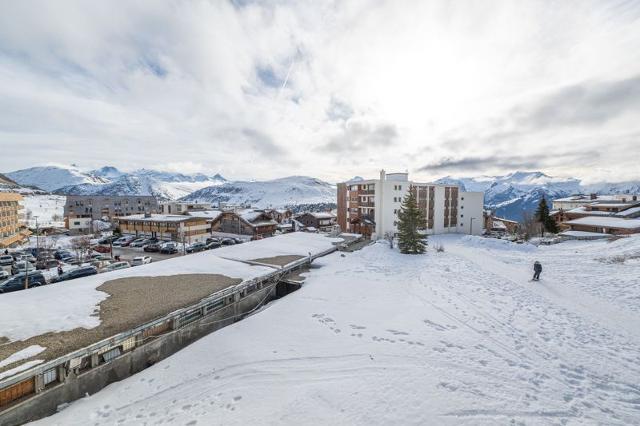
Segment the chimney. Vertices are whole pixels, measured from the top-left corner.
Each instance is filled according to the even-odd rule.
[[[144,216],[144,218],[149,218],[151,217],[151,213],[147,211],[145,211]]]
[[[590,199],[592,200],[596,200],[597,198],[597,194],[593,193],[590,194]]]
[[[380,172],[380,180],[383,181],[386,179],[386,174],[384,169],[383,168]]]

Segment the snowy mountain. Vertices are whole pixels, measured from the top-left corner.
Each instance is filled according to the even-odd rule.
[[[178,199],[202,188],[227,182],[221,175],[208,176],[203,174],[196,174],[192,175],[145,169],[136,170],[132,172],[123,172],[112,166],[106,166],[92,171],[83,171],[76,167],[49,166],[45,167],[35,167],[8,173],[7,176],[21,185],[29,185],[60,194],[83,195],[154,195],[163,199]]]
[[[34,167],[22,170],[6,173],[6,176],[22,186],[33,186],[50,192],[62,187],[74,185],[101,185],[109,182],[109,179],[95,175],[90,172],[84,172],[74,166],[65,167],[57,166],[45,166],[43,167]]]
[[[503,217],[514,220],[521,220],[525,212],[532,214],[543,197],[550,200],[580,193],[595,193],[602,194],[625,193],[640,193],[640,182],[629,182],[614,184],[606,183],[583,185],[579,179],[551,177],[541,172],[523,172],[520,171],[502,176],[465,177],[461,178],[446,177],[438,180],[437,183],[446,183],[457,184],[469,191],[478,191],[485,192],[485,207],[494,211],[497,216]]]
[[[272,207],[288,207],[302,205],[327,204],[335,203],[336,197],[336,187],[322,180],[304,176],[292,176],[273,180],[263,181],[245,181],[227,182],[220,185],[208,187],[195,192],[182,199],[187,201],[222,202],[234,204],[249,204],[255,207],[263,208]]]

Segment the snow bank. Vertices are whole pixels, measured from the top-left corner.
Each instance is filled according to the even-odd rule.
[[[40,353],[46,349],[46,348],[39,345],[32,345],[11,355],[3,360],[0,360],[0,368],[11,364],[18,361],[30,358]]]

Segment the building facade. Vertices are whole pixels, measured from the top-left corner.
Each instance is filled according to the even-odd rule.
[[[150,214],[146,213],[119,217],[115,219],[120,230],[125,235],[133,235],[141,237],[153,237],[165,241],[174,241],[190,243],[199,242],[205,242],[207,237],[211,236],[211,226],[206,217],[197,217],[186,215],[172,215]]]
[[[460,233],[479,235],[483,233],[483,211],[484,193],[460,191],[459,186],[412,182],[408,178],[408,173],[387,173],[382,169],[379,179],[346,182],[338,184],[337,221],[343,231],[358,233],[380,239],[389,233],[397,234],[398,215],[404,198],[410,189],[415,191],[418,206],[422,211],[426,219],[425,233],[429,234]]]
[[[64,209],[65,223],[67,229],[74,233],[84,233],[91,232],[92,221],[106,219],[111,222],[116,218],[135,214],[154,213],[158,213],[158,204],[156,198],[152,196],[89,196],[69,195],[67,197]]]
[[[182,214],[187,212],[196,211],[204,211],[212,209],[212,204],[210,203],[184,202],[176,201],[161,201],[158,205],[158,212],[161,214]]]
[[[22,207],[20,203],[22,200],[22,196],[16,193],[8,192],[0,192],[0,248],[5,248],[17,245],[25,240],[28,236],[28,232],[22,229],[21,214]]]

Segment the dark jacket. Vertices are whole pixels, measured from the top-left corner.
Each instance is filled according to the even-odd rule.
[[[537,263],[534,263],[534,272],[542,272],[542,266],[539,262],[535,262]]]

